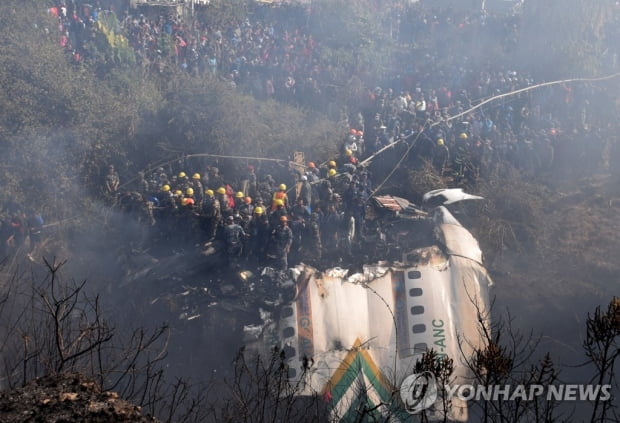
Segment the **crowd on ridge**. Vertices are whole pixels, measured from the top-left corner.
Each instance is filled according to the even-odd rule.
[[[388,19],[383,24],[402,46],[393,57],[385,57],[386,75],[372,75],[361,63],[323,62],[322,45],[314,39],[307,25],[309,18],[293,6],[278,6],[286,18],[274,22],[271,15],[259,11],[272,9],[259,6],[251,16],[210,25],[197,19],[187,23],[181,16],[160,16],[154,19],[131,10],[118,11],[121,31],[145,68],[152,69],[171,65],[193,74],[211,73],[260,98],[275,98],[329,111],[340,93],[332,90],[359,81],[357,110],[340,109],[343,132],[351,128],[364,133],[357,156],[362,159],[396,140],[417,140],[411,158],[431,161],[437,170],[460,181],[490,174],[507,162],[530,175],[546,174],[553,165],[556,149],[568,147],[562,134],[575,134],[589,141],[574,146],[574,155],[586,157],[587,166],[593,167],[611,138],[607,130],[597,122],[597,107],[614,108],[613,99],[606,95],[603,87],[587,84],[555,85],[515,95],[468,113],[464,113],[484,99],[536,85],[538,81],[522,71],[488,63],[480,63],[461,52],[455,52],[450,40],[471,39],[496,39],[505,50],[513,49],[519,37],[520,14],[489,14],[478,10],[462,11],[432,6],[422,2],[404,6],[398,2],[378,5],[370,1],[368,7],[381,7]],[[89,32],[98,31],[96,23],[108,2],[101,0],[93,6],[77,2],[60,2],[51,12],[59,18],[62,44],[82,61],[89,57]],[[163,39],[172,42],[170,50],[166,54]],[[454,61],[446,66],[445,57],[454,57]],[[316,7],[308,12],[319,14],[322,8]],[[449,117],[463,114],[457,121]]]

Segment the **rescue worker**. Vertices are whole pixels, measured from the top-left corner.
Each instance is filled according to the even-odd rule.
[[[340,167],[343,167],[348,164],[355,165],[353,166],[357,165],[357,160],[354,155],[352,150],[350,149],[345,149],[343,154],[340,158]]]
[[[220,201],[215,196],[213,190],[207,189],[205,192],[205,197],[202,205],[203,227],[207,235],[207,240],[211,240],[215,238],[217,229],[221,219]]]
[[[274,201],[276,208],[274,211],[272,211],[269,217],[269,221],[272,228],[275,228],[280,220],[281,217],[287,215],[287,212],[284,207],[284,202],[280,199],[279,199],[274,200]]]
[[[332,160],[330,160],[327,164],[327,169],[325,174],[325,178],[329,178],[331,173],[335,174],[337,171],[337,165],[336,161]],[[333,171],[333,172],[330,171],[334,170]]]
[[[302,199],[304,204],[309,208],[312,204],[312,188],[307,176],[305,175],[300,176],[301,186],[297,200]]]
[[[322,244],[325,249],[325,255],[332,255],[336,253],[339,243],[339,232],[341,228],[341,217],[334,204],[330,204],[326,213],[321,222],[320,231],[323,237]]]
[[[313,212],[308,223],[305,228],[305,232],[302,238],[302,254],[305,260],[311,265],[318,266],[321,260],[322,254],[321,236],[319,224],[319,213]]]
[[[195,207],[199,210],[201,206],[204,199],[203,195],[204,191],[203,186],[201,180],[201,175],[198,173],[194,173],[192,177],[191,185],[190,185],[194,192]]]
[[[234,208],[235,211],[238,212],[240,211],[240,208],[244,203],[245,196],[244,196],[243,192],[240,191],[235,193]]]
[[[173,228],[172,222],[177,208],[174,195],[172,193],[170,185],[164,184],[161,188],[159,193],[156,196],[159,201],[159,207],[153,208],[153,213],[156,223],[158,231],[158,236],[163,240],[168,240],[171,235]]]
[[[157,213],[157,215],[165,214],[166,212],[170,212],[174,207],[174,203],[172,195],[170,185],[166,184],[161,187],[160,191],[157,195],[157,199],[159,200],[159,204],[160,212]]]
[[[238,210],[240,215],[245,219],[243,220],[249,221],[252,215],[254,208],[251,197],[248,196],[244,198],[243,203],[239,208]]]
[[[310,183],[315,183],[319,182],[320,178],[319,171],[316,166],[314,162],[308,162],[308,164],[305,175]]]
[[[327,174],[327,180],[330,181],[330,182],[333,187],[337,174],[337,170],[334,168],[331,169],[330,168]]]
[[[186,189],[190,187],[190,184],[189,179],[184,171],[181,171],[177,176],[177,182],[178,188],[182,190],[183,191],[188,190]]]
[[[236,223],[233,216],[228,216],[226,225],[224,228],[224,240],[226,247],[226,254],[228,259],[228,263],[231,268],[235,268],[239,266],[238,262],[242,252],[242,246],[246,235],[242,227]]]
[[[280,184],[277,191],[273,194],[272,199],[272,211],[275,211],[277,207],[276,202],[276,200],[281,200],[285,209],[288,209],[288,196],[286,192],[287,188],[288,187],[284,184]]]
[[[289,255],[292,264],[295,265],[301,261],[300,258],[303,236],[305,232],[306,220],[303,215],[299,215],[292,218],[289,224],[292,234],[292,241],[290,250]]]
[[[182,243],[186,246],[190,246],[200,241],[199,236],[200,232],[199,229],[202,223],[199,215],[195,207],[195,201],[193,197],[192,188],[187,188],[187,194],[181,201],[182,206],[178,209],[178,223],[177,228]]]
[[[334,193],[331,182],[329,180],[325,180],[318,186],[318,196],[321,203],[324,207],[333,202],[333,197]]]
[[[226,188],[222,186],[217,189],[217,199],[219,202],[221,213],[224,218],[228,217],[232,214],[232,210],[229,204],[229,199],[227,193]]]
[[[291,230],[288,225],[288,220],[287,216],[281,216],[279,219],[279,223],[273,232],[272,239],[272,244],[273,248],[271,250],[273,254],[274,262],[274,267],[279,270],[286,270],[288,267],[288,255],[290,251],[293,239],[293,235]]]
[[[267,214],[265,212],[262,206],[255,207],[253,216],[248,227],[248,231],[250,236],[250,250],[248,256],[250,260],[255,259],[258,263],[260,265],[264,264],[266,250],[270,240],[271,230]]]

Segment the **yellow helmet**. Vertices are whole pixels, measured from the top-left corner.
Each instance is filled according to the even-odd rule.
[[[331,176],[335,176],[337,173],[338,172],[334,169],[330,169],[328,172],[328,174],[331,178]]]
[[[264,211],[262,207],[258,206],[254,209],[254,213],[258,215],[264,214],[263,213]]]
[[[345,155],[348,157],[352,156],[353,153],[352,150],[348,149],[345,150]]]
[[[186,177],[186,173],[182,171],[178,174],[178,178],[184,178]]]
[[[335,161],[332,160],[328,162],[328,166],[331,168],[335,168],[337,166]]]
[[[285,184],[280,184],[279,186],[279,190],[284,191],[288,188],[287,187]]]
[[[201,178],[200,174],[198,173],[194,173],[192,177],[192,179],[196,179],[197,180]]]
[[[277,199],[273,201],[276,206],[282,206],[284,205],[284,201],[281,199]]]
[[[170,190],[170,186],[167,184],[166,184],[162,186],[161,190],[164,192],[169,192]]]
[[[182,195],[182,191],[181,190],[177,190],[173,193],[177,196],[181,196]]]
[[[244,198],[244,196],[243,192],[237,192],[235,195],[235,197],[239,199]]]
[[[437,145],[440,146],[444,145],[444,140],[440,138],[440,139],[437,140]]]
[[[463,132],[459,134],[459,138],[462,139],[467,139],[468,137],[468,135],[464,132]]]
[[[206,191],[205,189],[205,194],[211,197],[215,195],[214,194],[213,190],[209,189],[207,189]]]
[[[186,189],[186,195],[190,196],[194,195],[194,191],[192,187]]]
[[[223,187],[221,187],[217,189],[217,193],[220,194],[226,194],[226,189]]]

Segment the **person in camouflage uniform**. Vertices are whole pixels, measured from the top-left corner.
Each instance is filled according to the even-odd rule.
[[[305,260],[307,260],[309,264],[316,266],[320,264],[322,253],[321,236],[319,222],[318,223],[319,217],[318,213],[313,212],[311,215],[310,220],[306,225],[302,240],[302,254]]]
[[[223,231],[226,248],[226,254],[228,259],[228,263],[231,268],[235,268],[239,266],[239,258],[241,257],[243,244],[246,234],[240,225],[236,223],[233,216],[229,216],[227,219],[227,223]]]
[[[271,250],[274,261],[274,267],[279,270],[286,270],[288,267],[288,255],[291,249],[293,238],[293,234],[288,224],[288,220],[287,216],[281,216],[279,220],[279,225],[274,230],[272,236],[272,246]]]
[[[220,223],[222,215],[221,216],[220,202],[215,196],[213,191],[209,189],[206,189],[202,207],[203,228],[206,233],[207,240],[211,240],[215,238],[218,226]]]

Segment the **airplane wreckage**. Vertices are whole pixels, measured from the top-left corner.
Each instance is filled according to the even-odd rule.
[[[211,307],[222,307],[230,311],[260,311],[260,318],[242,328],[246,349],[268,356],[276,345],[285,352],[290,383],[302,383],[301,395],[320,395],[328,402],[334,416],[343,421],[353,420],[361,405],[392,421],[410,420],[405,403],[397,393],[404,379],[415,372],[416,362],[430,349],[455,361],[450,384],[470,384],[473,374],[466,364],[476,350],[486,347],[480,325],[489,325],[490,300],[489,291],[492,281],[485,268],[478,242],[444,206],[463,200],[482,199],[457,189],[443,189],[429,192],[423,198],[424,210],[404,199],[387,195],[374,197],[370,200],[368,219],[377,225],[378,238],[367,241],[375,244],[374,255],[356,271],[338,267],[320,270],[301,263],[285,272],[279,272],[267,267],[255,272],[246,270],[236,272],[237,283],[219,281],[219,295],[199,283],[193,284],[189,275],[201,274],[204,281],[205,259],[210,267],[222,254],[217,246],[209,245],[201,254],[200,268],[184,268],[176,274],[170,270],[175,257],[161,260],[155,265],[140,267],[144,270],[128,279],[157,280],[154,268],[167,267],[167,283],[183,283],[183,291],[172,296],[184,301],[182,307],[176,307],[179,318],[187,321],[197,319]],[[468,420],[467,406],[453,399],[450,409],[442,411],[438,402],[426,412],[430,420]],[[150,304],[170,302],[171,293],[154,299]]]

